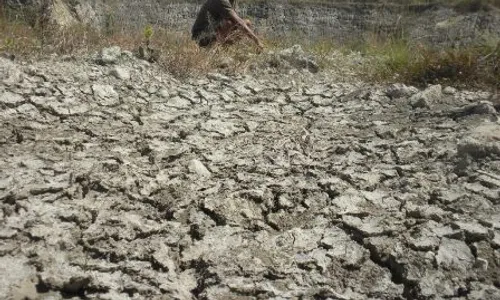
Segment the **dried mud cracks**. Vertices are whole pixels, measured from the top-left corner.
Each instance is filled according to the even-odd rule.
[[[0,294],[2,299],[467,299],[500,299],[500,133],[495,104],[488,93],[457,91],[437,86],[422,91],[401,85],[386,86],[334,82],[327,74],[229,77],[215,74],[199,80],[181,81],[134,59],[115,65],[98,65],[91,62],[58,59],[27,64],[0,60]]]

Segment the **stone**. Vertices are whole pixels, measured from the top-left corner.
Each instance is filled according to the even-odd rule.
[[[175,97],[169,98],[166,103],[166,105],[177,108],[181,109],[185,109],[189,108],[192,104],[190,101],[182,97],[176,96]]]
[[[171,274],[173,273],[175,274],[176,267],[174,262],[169,254],[169,248],[163,244],[160,244],[159,249],[156,250],[152,255],[152,257],[157,264],[158,264],[165,270]]]
[[[0,257],[0,274],[2,274],[0,278],[0,295],[6,299],[12,299],[8,296],[18,295],[22,292],[21,288],[24,288],[24,295],[29,295],[33,294],[33,290],[35,286],[33,282],[30,290],[29,286],[25,288],[25,282],[30,282],[32,278],[36,276],[35,270],[30,266],[28,264],[28,260],[25,258],[15,257],[7,255]],[[20,300],[25,298],[17,298]]]
[[[170,93],[168,89],[164,88],[162,88],[159,90],[159,94],[162,98],[167,99],[170,97]]]
[[[443,97],[441,85],[433,85],[422,91],[410,97],[410,105],[414,108],[430,108],[434,104],[440,101]]]
[[[488,239],[490,237],[490,233],[487,228],[484,227],[478,223],[474,222],[462,222],[458,221],[451,224],[453,225],[453,226],[465,232],[466,240],[469,242],[475,242]]]
[[[486,216],[480,219],[479,222],[483,225],[490,227],[494,228],[492,229],[500,230],[500,213],[495,213],[488,216]]]
[[[312,73],[317,73],[319,70],[319,65],[314,61],[312,57],[307,56],[305,52],[300,45],[295,45],[291,47],[278,52],[278,59],[284,60],[292,66],[296,68],[309,70]]]
[[[377,191],[361,191],[362,194],[366,199],[368,201],[374,205],[381,208],[385,210],[399,210],[401,206],[401,202],[397,200],[387,194],[383,192]]]
[[[481,183],[484,186],[491,189],[500,189],[500,180],[498,176],[494,174],[490,174],[485,172],[483,173],[477,177],[477,181]]]
[[[130,72],[126,69],[122,67],[116,66],[110,71],[110,75],[116,77],[117,79],[124,80],[129,80],[130,78]]]
[[[24,97],[21,95],[7,91],[0,94],[0,104],[2,104],[8,107],[16,107],[24,103],[25,101]]]
[[[215,119],[211,120],[209,120],[202,124],[201,123],[201,128],[209,132],[215,132],[220,134],[226,137],[232,136],[234,134],[240,132],[244,132],[245,130],[243,126],[240,127],[235,123],[228,121],[223,121]]]
[[[347,266],[354,267],[359,266],[368,255],[367,250],[352,240],[341,229],[334,227],[326,230],[321,239],[319,243],[321,246],[327,249],[327,256],[333,259],[337,259]]]
[[[500,156],[500,124],[490,123],[485,123],[471,130],[461,139],[457,145],[457,156],[461,157],[468,156],[477,159],[479,159],[494,155],[495,156]]]
[[[190,161],[188,167],[190,171],[191,172],[197,174],[202,177],[210,177],[211,175],[211,173],[205,166],[202,162],[196,159],[194,159]]]
[[[335,206],[334,213],[339,214],[355,214],[363,212],[367,209],[365,207],[367,204],[366,198],[355,190],[347,190],[347,191],[338,196],[331,200],[331,203]]]
[[[453,95],[457,93],[457,89],[453,87],[449,86],[447,86],[443,89],[443,93],[449,95]]]
[[[486,101],[480,101],[480,102],[467,106],[464,110],[465,114],[477,114],[481,115],[486,114],[496,114],[497,112],[492,102]]]
[[[431,299],[437,295],[442,295],[447,296],[445,298],[450,298],[456,294],[453,286],[451,282],[443,280],[442,273],[434,271],[435,272],[427,272],[430,274],[425,274],[421,279],[420,277],[416,286],[419,290],[419,294],[425,299]]]
[[[417,88],[412,86],[408,86],[404,84],[398,83],[389,86],[385,91],[385,93],[389,98],[394,99],[406,97],[410,97],[415,94],[419,92]]]
[[[419,98],[417,98],[412,100],[410,104],[413,108],[430,108],[431,105],[428,99],[423,97]]]
[[[121,54],[121,48],[118,46],[111,46],[113,47],[103,48],[101,51],[97,60],[100,64],[107,65],[112,64],[116,64],[120,58]]]
[[[17,231],[13,229],[4,227],[0,229],[0,240],[5,239],[10,239],[16,236],[17,235]]]
[[[490,286],[482,283],[477,282],[473,282],[469,284],[470,288],[467,295],[467,299],[470,300],[495,300],[500,299],[500,290],[496,287],[493,285]]]
[[[23,74],[18,66],[14,63],[11,60],[0,57],[0,82],[4,83],[6,85],[12,85],[21,82],[23,78]]]
[[[496,249],[500,249],[500,232],[496,231],[494,234],[494,237],[491,242],[492,246]]]
[[[407,214],[409,217],[416,218],[430,219],[438,222],[442,220],[444,216],[448,215],[449,214],[442,209],[436,206],[426,205],[414,205],[410,203],[408,203],[405,208],[406,208]]]
[[[4,190],[8,188],[10,187],[8,186],[12,186],[13,182],[13,177],[8,177],[4,178],[0,178],[0,190]]]
[[[232,81],[232,78],[222,74],[218,73],[209,73],[208,75],[207,73],[207,78],[213,81],[218,82],[223,82],[228,83]]]
[[[436,261],[438,265],[446,269],[452,269],[461,271],[464,275],[473,265],[475,259],[470,249],[465,242],[453,239],[442,238],[437,255],[436,256]]]
[[[484,272],[486,272],[488,269],[488,261],[486,259],[482,258],[477,258],[474,267],[475,267],[479,269]]]
[[[457,201],[466,196],[464,192],[456,190],[450,189],[443,189],[441,190],[435,191],[434,195],[436,199],[444,204],[450,204]]]
[[[118,94],[111,85],[107,85],[96,84],[92,85],[92,89],[94,96],[99,103],[100,104],[104,106],[113,106],[118,104],[119,102],[119,96]]]
[[[37,279],[35,276],[30,277],[32,278],[27,278],[21,282],[11,287],[11,291],[9,296],[8,299],[15,300],[38,299],[37,284],[38,284]]]
[[[89,81],[89,75],[87,73],[83,72],[79,72],[75,74],[74,73],[73,77],[75,81],[83,83]]]
[[[360,232],[363,236],[368,237],[377,236],[387,234],[391,231],[384,223],[382,218],[368,216],[370,217],[360,218],[348,215],[344,215],[342,218],[342,222],[343,222],[345,226],[355,229]]]
[[[425,228],[419,228],[415,234],[412,234],[408,241],[411,246],[414,250],[421,251],[430,251],[435,249],[439,246],[440,242],[440,238],[433,232],[429,229],[424,227]]]
[[[156,62],[158,60],[160,53],[158,49],[154,49],[149,46],[141,45],[138,50],[137,57],[145,61],[143,61],[144,66],[145,66],[150,63]]]

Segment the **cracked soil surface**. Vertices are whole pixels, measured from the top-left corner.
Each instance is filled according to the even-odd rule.
[[[0,294],[2,299],[432,299],[500,299],[500,124],[498,120],[498,103],[489,92],[460,91],[439,86],[420,89],[397,84],[389,86],[335,81],[328,73],[310,74],[227,76],[212,74],[200,79],[182,80],[173,78],[152,65],[133,59],[102,65],[93,61],[56,58],[27,64],[0,59]]]

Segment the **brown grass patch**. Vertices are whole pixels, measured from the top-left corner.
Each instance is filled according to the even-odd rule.
[[[64,55],[81,55],[91,53],[109,46],[118,45],[123,49],[137,53],[140,47],[150,47],[155,53],[156,61],[170,72],[178,76],[188,76],[207,73],[217,68],[222,68],[229,72],[238,72],[246,70],[254,58],[255,48],[250,40],[244,39],[237,44],[230,47],[217,46],[210,49],[200,49],[187,33],[170,31],[160,28],[148,27],[141,31],[128,30],[114,26],[99,30],[92,27],[79,24],[63,28],[51,26],[40,26],[39,22],[33,19],[31,23],[25,22],[23,17],[18,19],[7,16],[5,12],[0,11],[0,52],[12,54],[18,57],[36,57],[53,54]]]
[[[417,45],[401,40],[390,40],[383,43],[368,44],[365,50],[366,54],[377,58],[377,62],[371,71],[367,73],[371,80],[388,81],[397,81],[419,86],[424,86],[428,84],[447,84],[461,86],[490,87],[500,88],[500,38],[491,38],[470,46],[459,48],[438,49],[427,45]]]

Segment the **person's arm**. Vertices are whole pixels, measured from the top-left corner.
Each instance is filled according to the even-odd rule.
[[[259,48],[263,49],[263,44],[253,31],[246,23],[243,19],[238,16],[234,9],[230,9],[229,16],[231,20],[243,28],[246,34],[256,43]]]

